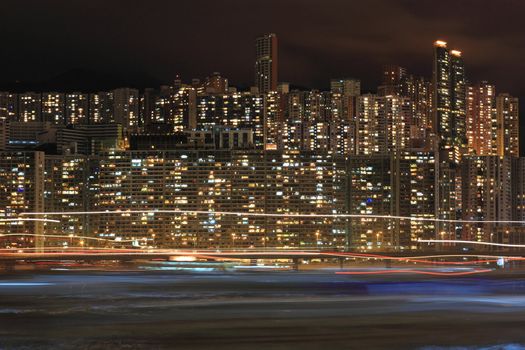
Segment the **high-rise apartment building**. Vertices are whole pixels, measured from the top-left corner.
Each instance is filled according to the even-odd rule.
[[[114,109],[114,103],[113,92],[99,92],[90,94],[89,99],[89,124],[102,124],[113,123],[115,122]]]
[[[17,119],[18,115],[18,95],[14,93],[6,92],[0,92],[0,120],[6,120],[13,121]]]
[[[88,207],[89,194],[88,191],[89,187],[87,183],[89,171],[88,157],[78,154],[76,155],[46,155],[45,158],[44,202],[45,212],[64,212],[64,215],[49,217],[53,219],[59,220],[59,222],[46,222],[44,226],[45,234],[52,235],[60,235],[89,236],[88,225],[89,215],[68,215],[67,212],[76,211],[85,211]],[[64,240],[57,240],[57,243],[63,243],[78,246],[87,245],[93,245],[92,241],[86,242],[76,239],[74,241],[66,239]],[[45,245],[52,245],[53,239],[48,239]]]
[[[101,157],[98,176],[98,187],[93,210],[124,210],[119,214],[109,213],[94,217],[93,233],[99,237],[117,237],[134,240],[136,245],[147,246],[215,248],[242,247],[343,247],[347,238],[343,219],[324,217],[259,217],[247,215],[228,215],[219,212],[295,214],[302,213],[336,214],[344,212],[345,180],[345,159],[325,153],[252,150],[240,151],[182,151],[148,151],[112,152]],[[188,210],[188,212],[158,213],[125,213],[126,210],[150,210],[171,209]],[[192,211],[211,212],[208,214],[199,214]]]
[[[454,151],[453,158],[456,163],[460,160],[462,155],[467,151],[466,124],[466,83],[465,68],[461,51],[455,50],[450,50],[450,79],[451,107],[450,111],[452,119],[452,128],[451,132]]]
[[[266,93],[264,106],[265,110],[264,114],[264,148],[270,150],[283,149],[283,132],[284,110],[282,100],[286,99],[286,96],[276,91]]]
[[[264,148],[265,143],[265,116],[268,111],[266,101],[267,96],[260,94],[255,94],[247,92],[237,92],[219,95],[201,95],[196,97],[196,125],[193,129],[205,130],[212,129],[216,126],[221,126],[242,129],[249,129],[253,130],[254,136],[254,143],[257,148]],[[278,102],[274,93],[268,95],[271,102],[270,108],[271,113],[278,113],[276,109],[278,106],[274,104]],[[271,134],[266,136],[271,138]]]
[[[276,34],[270,33],[257,38],[255,43],[256,49],[255,78],[255,86],[258,87],[260,93],[265,93],[269,91],[277,91],[278,73],[278,43]]]
[[[349,158],[348,173],[349,178],[348,197],[350,214],[373,215],[394,215],[394,196],[393,189],[394,183],[393,160],[392,155],[381,154],[363,155],[357,155]],[[396,224],[394,220],[371,217],[351,218],[350,223],[350,247],[357,249],[392,249],[395,242],[394,228]]]
[[[114,104],[113,107],[114,118],[115,122],[122,125],[128,132],[135,132],[139,126],[139,95],[138,90],[129,88],[120,88],[112,91]]]
[[[85,93],[75,92],[65,94],[65,122],[69,125],[84,124],[88,123],[89,96]]]
[[[519,102],[518,98],[506,93],[496,95],[496,113],[497,135],[496,148],[498,156],[506,156],[519,157]]]
[[[19,217],[20,213],[27,212],[42,212],[44,208],[44,152],[0,152],[0,219],[15,219]],[[28,221],[24,222],[23,221],[0,221],[0,228],[1,232],[7,234],[20,234],[20,236],[5,237],[3,243],[12,247],[33,247],[40,248],[44,245],[43,232],[44,227],[43,222],[33,221]]]
[[[432,87],[432,137],[435,151],[437,172],[436,183],[436,216],[441,219],[456,220],[461,216],[461,177],[459,167],[462,155],[466,152],[466,104],[465,71],[461,52],[457,50],[448,50],[446,42],[439,40],[434,43],[434,57]],[[438,231],[442,237],[453,238],[459,237],[461,233],[461,224],[452,222],[440,222]]]
[[[433,154],[421,152],[400,152],[387,154],[357,155],[349,158],[347,174],[349,183],[348,192],[349,213],[375,216],[388,215],[430,219],[434,217],[435,199],[434,195],[435,169]],[[414,249],[418,248],[418,239],[427,239],[435,237],[435,225],[433,221],[417,221],[372,217],[350,218],[350,247],[363,250],[393,250]]]
[[[495,92],[495,86],[484,81],[476,85],[467,87],[467,129],[468,153],[476,155],[495,155],[497,151],[497,140]]]
[[[359,97],[357,105],[356,132],[356,154],[366,155],[379,153],[379,124],[378,120],[380,103],[378,95],[369,94],[365,94]]]
[[[17,121],[26,122],[41,122],[41,94],[33,92],[27,92],[25,93],[19,94],[18,103],[18,116]]]
[[[65,96],[63,93],[53,92],[42,93],[41,102],[42,104],[41,109],[42,121],[49,122],[54,125],[65,125]]]
[[[462,162],[462,178],[463,182],[462,193],[462,214],[464,220],[493,221],[503,221],[512,219],[512,180],[511,161],[510,157],[488,156],[465,156]],[[463,229],[463,239],[483,242],[508,243],[509,225],[501,225],[493,223],[465,223]]]
[[[342,127],[351,124],[344,119],[342,108],[343,105],[341,100],[342,96],[340,93],[326,92],[322,92],[315,90],[310,91],[293,91],[288,94],[284,109],[284,114],[283,127],[281,132],[283,135],[283,148],[288,149],[331,151],[335,152],[339,146],[341,150],[353,148],[348,145],[348,140],[343,138],[348,130]]]
[[[356,154],[383,154],[408,149],[410,144],[411,128],[413,115],[412,102],[409,98],[395,95],[381,96],[369,94],[365,94],[358,98],[357,116],[355,121],[356,129]]]
[[[429,139],[431,126],[431,84],[422,77],[415,76],[407,73],[407,70],[403,67],[392,65],[387,65],[383,67],[383,80],[382,85],[378,87],[378,95],[383,96],[394,95],[409,98],[411,102],[412,110],[412,115],[410,125],[410,143],[407,147],[416,148],[425,148],[431,151],[432,147],[429,143]]]
[[[515,157],[511,156],[512,180],[511,184],[512,204],[511,210],[512,212],[512,220],[525,222],[525,157]],[[508,226],[510,230],[509,243],[514,244],[525,244],[525,226],[521,225]]]
[[[457,50],[448,50],[446,42],[437,40],[434,44],[433,89],[433,131],[436,136],[442,162],[446,161],[454,164],[458,164],[465,150],[466,144],[466,87],[465,70],[461,52]]]

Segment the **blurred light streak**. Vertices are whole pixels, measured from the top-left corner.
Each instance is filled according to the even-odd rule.
[[[459,220],[432,218],[422,218],[406,216],[379,215],[369,214],[330,214],[296,213],[263,213],[245,212],[223,211],[186,210],[174,209],[168,210],[164,209],[153,210],[117,210],[95,211],[82,211],[60,212],[24,212],[19,215],[35,216],[50,215],[50,216],[63,215],[89,215],[118,214],[136,214],[155,213],[188,214],[221,215],[230,215],[252,217],[309,217],[332,218],[369,218],[388,219],[405,220],[423,222],[467,223],[494,223],[517,224],[525,224],[525,221],[507,220]]]
[[[463,276],[477,274],[486,273],[494,270],[488,269],[481,269],[469,271],[451,272],[440,272],[419,270],[409,269],[400,269],[398,270],[388,270],[366,271],[343,271],[335,272],[335,274],[342,275],[377,275],[400,274],[417,274],[435,276]]]
[[[41,222],[50,222],[59,223],[60,221],[61,220],[42,218],[11,218],[9,219],[0,219],[0,222],[23,222],[28,221],[28,222],[32,221]]]
[[[60,238],[77,239],[94,240],[99,241],[120,242],[131,242],[134,240],[116,240],[103,238],[91,237],[87,236],[67,235],[43,234],[29,234],[17,233],[14,233],[10,234],[0,234],[0,239],[1,237],[16,236],[24,236],[39,237]]]
[[[436,239],[427,240],[423,239],[421,239],[417,241],[423,243],[458,243],[465,244],[484,245],[489,246],[510,247],[525,248],[525,244],[507,244],[503,243],[483,242],[478,241],[458,240]]]

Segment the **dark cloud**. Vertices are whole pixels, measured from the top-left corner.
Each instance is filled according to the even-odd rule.
[[[281,79],[304,86],[325,86],[330,76],[358,76],[372,89],[377,82],[380,65],[387,63],[401,64],[418,73],[429,76],[431,67],[431,42],[437,38],[445,38],[454,46],[464,51],[471,80],[489,79],[503,89],[525,94],[521,65],[525,57],[525,50],[520,44],[525,32],[521,25],[525,3],[519,0],[487,1],[376,0],[357,2],[352,1],[274,0],[260,1],[230,0],[154,1],[93,0],[87,1],[28,0],[21,1],[4,1],[4,17],[0,24],[0,37],[3,47],[0,61],[5,68],[1,79],[26,79],[49,76],[64,70],[78,67],[129,74],[142,74],[169,81],[179,72],[186,79],[207,74],[212,71],[220,71],[229,76],[234,84],[249,85],[253,76],[253,38],[264,32],[276,32],[280,40]]]

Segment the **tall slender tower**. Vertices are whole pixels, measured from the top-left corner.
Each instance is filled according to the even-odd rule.
[[[438,146],[443,161],[449,161],[457,165],[466,149],[466,86],[465,69],[461,52],[457,50],[448,50],[446,42],[438,40],[434,44],[433,88],[433,127],[435,135],[437,136]]]
[[[451,132],[454,152],[453,157],[454,164],[458,164],[463,154],[465,154],[467,148],[466,127],[466,89],[465,66],[461,55],[461,51],[455,50],[450,50],[450,63],[451,67],[450,72],[451,90],[450,88],[451,98],[451,114],[452,128]]]
[[[514,97],[506,93],[501,93],[496,98],[496,109],[497,131],[497,154],[500,156],[506,156],[519,157],[519,101],[517,97]]]
[[[465,70],[461,53],[457,50],[448,50],[446,42],[439,40],[434,43],[433,79],[432,83],[433,97],[433,118],[432,128],[435,140],[436,172],[436,217],[440,219],[455,220],[461,218],[461,180],[459,164],[466,147],[466,132],[465,128],[466,106]],[[437,226],[437,233],[440,238],[456,238],[460,236],[462,227],[455,223],[440,222]]]
[[[255,84],[261,93],[265,93],[269,91],[277,91],[278,71],[278,43],[276,34],[270,33],[257,38],[256,41],[256,52],[255,75]]]

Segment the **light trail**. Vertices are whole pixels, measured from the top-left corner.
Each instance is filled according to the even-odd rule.
[[[403,262],[408,262],[428,264],[437,265],[469,265],[496,262],[499,257],[490,256],[491,259],[487,259],[481,260],[480,259],[465,261],[456,262],[450,261],[438,261],[426,260],[429,258],[442,258],[443,256],[436,255],[438,256],[416,257],[398,257],[388,256],[377,254],[370,254],[348,253],[324,253],[326,255],[351,258],[368,259],[389,260],[393,260]],[[468,257],[466,256],[458,256],[454,255],[454,257]],[[471,257],[480,257],[478,256],[468,256]]]
[[[268,213],[246,212],[220,211],[188,210],[172,209],[168,210],[162,209],[148,209],[144,210],[129,210],[125,211],[121,210],[85,211],[57,212],[23,212],[18,215],[35,216],[47,215],[51,216],[76,215],[89,215],[118,214],[122,215],[129,214],[166,213],[170,214],[221,215],[225,215],[244,217],[263,217],[306,218],[310,217],[319,218],[359,218],[405,220],[409,221],[430,222],[457,223],[514,224],[525,224],[525,221],[507,220],[456,220],[450,219],[428,218],[405,216],[365,214],[341,214],[287,213]]]
[[[207,251],[202,252],[173,250],[157,250],[137,251],[137,249],[125,248],[111,248],[107,247],[93,248],[88,248],[81,246],[67,247],[46,247],[38,248],[34,247],[26,248],[0,248],[0,256],[3,252],[7,255],[22,255],[27,256],[30,254],[37,256],[48,253],[53,254],[84,254],[88,256],[96,254],[98,256],[102,255],[106,256],[110,256],[114,253],[117,253],[129,255],[147,255],[162,254],[167,257],[172,256],[191,256],[204,259],[225,260],[247,260],[245,259],[227,257],[222,257],[214,255],[209,255]],[[29,250],[34,252],[26,252]]]
[[[79,255],[107,257],[130,256],[144,257],[157,256],[191,256],[205,259],[226,260],[236,260],[260,258],[261,259],[270,259],[279,257],[292,259],[295,255],[304,258],[349,258],[367,260],[392,260],[404,263],[414,262],[415,263],[435,265],[471,265],[496,262],[499,258],[503,258],[509,261],[525,260],[523,257],[494,255],[469,255],[463,254],[396,257],[376,254],[333,252],[309,251],[253,251],[249,252],[206,250],[190,250],[162,249],[152,248],[140,250],[129,248],[90,248],[75,246],[77,247],[57,247],[0,249],[0,256],[17,256],[29,258],[32,257],[47,258],[46,257]],[[431,258],[485,258],[484,260],[454,261],[441,261],[423,260]]]
[[[23,222],[28,221],[28,222],[32,221],[37,222],[50,222],[59,223],[60,221],[61,220],[42,218],[11,218],[9,219],[0,219],[0,222]]]
[[[127,242],[132,242],[135,240],[115,240],[103,238],[94,237],[82,236],[76,236],[78,235],[72,236],[66,235],[44,234],[25,234],[21,233],[3,234],[0,233],[0,238],[4,237],[15,236],[26,236],[37,237],[60,238],[77,239],[102,241],[119,243],[122,242],[126,243]]]
[[[400,274],[417,274],[435,276],[462,276],[478,274],[492,272],[492,269],[481,269],[469,271],[451,272],[439,272],[429,271],[410,269],[400,269],[398,270],[389,270],[367,271],[343,271],[335,272],[335,274],[342,275],[377,275]]]
[[[68,246],[62,247],[63,246],[48,247],[50,246],[37,248],[39,247],[13,248],[0,248],[0,252],[13,253],[17,253],[21,251],[24,253],[33,251],[46,252],[84,252],[88,253],[101,251],[102,252],[110,252],[114,251],[123,252],[137,252],[137,249],[127,248],[122,248],[100,247],[95,248],[83,246]]]
[[[508,244],[502,243],[482,242],[478,241],[458,240],[437,239],[429,240],[421,239],[417,241],[423,243],[456,243],[467,244],[482,245],[491,246],[508,247],[525,248],[525,245],[521,244]]]

